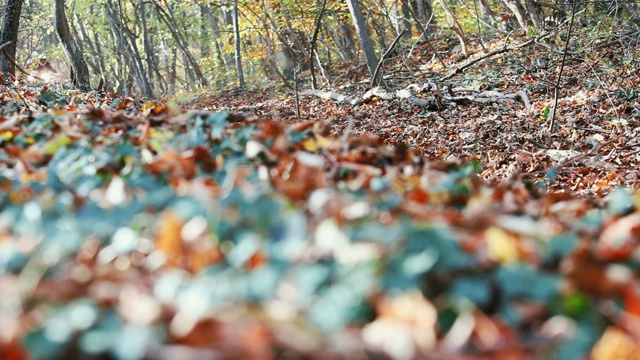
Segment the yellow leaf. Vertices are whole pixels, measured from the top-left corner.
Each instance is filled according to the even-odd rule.
[[[502,264],[516,262],[518,258],[517,239],[512,235],[500,228],[496,227],[491,227],[485,231],[484,236],[488,246],[489,256],[494,260]]]
[[[149,100],[142,106],[142,110],[145,111],[149,109],[153,109],[155,106],[154,102],[153,102]]]
[[[316,140],[316,143],[319,148],[323,148],[328,149],[333,148],[336,143],[335,141],[326,137],[319,136]]]
[[[0,140],[11,140],[13,137],[13,132],[9,131],[3,131],[5,132],[0,132]]]
[[[44,151],[45,154],[54,154],[59,148],[70,145],[73,143],[71,139],[65,134],[60,134],[46,144]]]
[[[311,139],[306,139],[302,141],[302,144],[304,149],[309,152],[315,152],[318,148],[318,147],[315,140]]]

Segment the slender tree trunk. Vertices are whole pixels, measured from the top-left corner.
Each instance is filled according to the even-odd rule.
[[[89,71],[81,50],[72,35],[69,26],[65,12],[64,4],[64,0],[54,0],[54,26],[56,30],[56,33],[62,45],[71,67],[71,79],[74,86],[84,91],[90,90],[90,82]]]
[[[96,49],[96,45],[94,45],[92,40],[89,35],[83,20],[78,17],[77,14],[74,14],[74,19],[79,31],[79,37],[81,37],[82,41],[86,46],[89,52],[90,56],[86,60],[87,64],[91,69],[94,74],[102,74],[102,70],[99,65],[98,61],[95,61],[97,52]]]
[[[0,71],[6,74],[14,76],[15,74],[15,65],[6,57],[5,52],[13,59],[16,58],[19,24],[22,7],[24,0],[9,0],[5,8],[4,20],[2,30],[0,36],[0,45],[10,42],[11,43],[4,48],[4,51],[0,51]]]
[[[331,38],[337,49],[341,59],[345,62],[348,62],[352,60],[356,57],[354,52],[353,47],[344,46],[343,42],[343,38],[340,37],[337,32],[332,25],[326,18],[322,20],[323,25],[329,36]]]
[[[131,68],[135,71],[135,78],[137,79],[138,87],[143,96],[149,97],[153,97],[153,93],[145,71],[141,56],[136,43],[136,38],[131,29],[127,27],[123,21],[124,15],[121,7],[117,3],[118,9],[118,13],[115,12],[113,8],[114,4],[110,1],[107,2],[110,7],[107,11],[108,15],[117,31],[121,41],[123,50],[127,47],[126,55]]]
[[[235,62],[236,70],[240,87],[243,88],[245,87],[244,73],[243,71],[241,55],[241,47],[239,27],[238,18],[238,1],[236,0],[233,5],[233,21],[235,58]]]
[[[176,68],[177,62],[177,51],[176,47],[172,47],[169,68],[169,92],[173,94],[176,90],[176,86],[177,72]]]
[[[375,53],[367,28],[366,23],[357,0],[347,0],[347,4],[351,15],[363,49],[365,59],[369,72],[372,77],[374,76],[378,61],[377,61]],[[379,84],[381,79],[373,79],[374,84]]]
[[[144,48],[147,71],[147,79],[152,80],[148,83],[152,94],[154,89],[153,82],[153,69],[157,67],[157,58],[155,54],[153,43],[147,24],[147,12],[145,4],[145,1],[140,1],[140,8],[139,12],[141,20],[143,37],[143,48]]]
[[[175,20],[171,13],[171,5],[165,1],[163,2],[169,6],[169,10],[163,8],[159,2],[155,0],[151,0],[160,19],[166,24],[174,39],[176,44],[184,54],[195,73],[201,86],[207,86],[208,82],[201,70],[200,66],[191,52],[189,46],[180,32]]]
[[[402,37],[409,39],[412,35],[412,25],[410,20],[410,16],[408,8],[405,2],[400,0],[395,0],[396,22],[397,22],[396,33],[400,33],[404,29],[409,30]]]
[[[210,51],[210,29],[209,25],[211,22],[211,10],[208,4],[204,3],[199,4],[200,16],[200,28],[201,36],[199,40],[200,58],[205,58],[209,57]]]

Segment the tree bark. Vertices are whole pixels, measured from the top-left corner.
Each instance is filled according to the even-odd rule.
[[[15,67],[14,63],[10,61],[4,52],[6,52],[12,59],[16,59],[17,44],[20,18],[22,7],[24,0],[9,0],[5,8],[4,21],[0,36],[0,45],[10,42],[12,42],[4,48],[4,51],[0,51],[0,70],[2,73],[14,76],[15,74]]]
[[[62,45],[71,67],[71,79],[74,86],[83,91],[87,91],[91,89],[90,84],[89,71],[81,50],[72,35],[70,29],[65,12],[64,4],[64,0],[54,0],[54,25],[58,38]]]
[[[366,23],[357,0],[347,0],[347,4],[362,46],[366,63],[370,74],[373,78],[378,63],[367,28]],[[378,85],[381,79],[377,78],[372,80],[372,82]]]

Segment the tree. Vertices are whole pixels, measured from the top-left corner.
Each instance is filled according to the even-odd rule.
[[[58,38],[62,45],[71,67],[71,79],[74,86],[81,90],[86,91],[90,89],[90,84],[89,71],[81,50],[72,35],[70,29],[65,12],[64,5],[64,0],[54,0],[54,25]]]
[[[114,4],[109,0],[106,7],[107,14],[114,27],[114,33],[117,40],[120,51],[127,55],[127,58],[130,62],[130,66],[134,71],[137,82],[143,95],[147,97],[153,97],[152,87],[147,77],[142,60],[142,57],[136,43],[136,36],[130,28],[126,25],[122,8],[121,3]],[[141,13],[137,18],[144,18],[145,14]],[[147,58],[151,57],[152,54],[147,53]]]
[[[0,53],[0,69],[4,74],[15,75],[15,64],[10,60],[16,58],[18,32],[21,13],[24,0],[9,0],[6,6],[3,25],[0,36],[0,45],[9,43]]]
[[[240,35],[239,31],[238,14],[238,1],[236,0],[233,5],[233,22],[234,42],[235,60],[236,70],[239,82],[239,86],[244,89],[245,85],[244,74],[242,65],[241,52]]]
[[[378,63],[367,28],[366,23],[357,0],[347,0],[347,4],[352,18],[363,49],[365,60],[370,74],[373,78]],[[380,79],[379,76],[372,81],[376,84],[380,84]]]

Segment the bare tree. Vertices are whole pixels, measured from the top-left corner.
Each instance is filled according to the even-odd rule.
[[[171,2],[163,1],[162,2],[155,0],[151,0],[151,2],[154,6],[160,20],[166,24],[174,39],[177,46],[182,52],[187,62],[191,67],[195,73],[198,83],[202,86],[207,86],[208,82],[202,71],[198,62],[190,50],[189,44],[181,32],[180,27],[173,15],[173,8],[176,4]]]
[[[362,46],[366,63],[370,74],[373,78],[378,63],[368,31],[365,20],[357,0],[347,0],[347,4],[351,15]],[[372,82],[376,84],[380,84],[380,79],[372,79]]]
[[[136,36],[130,28],[126,24],[126,20],[120,3],[113,3],[109,0],[106,5],[106,12],[115,29],[115,34],[121,50],[127,56],[127,60],[130,64],[130,67],[134,70],[138,85],[142,94],[147,97],[153,97],[153,93],[151,85],[147,77],[141,55],[136,43]],[[147,54],[147,57],[152,57],[153,54]],[[145,17],[142,13],[140,17]]]

